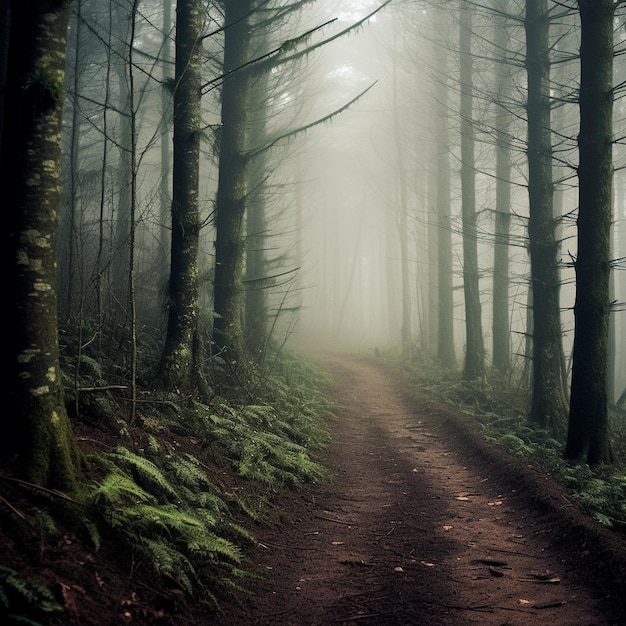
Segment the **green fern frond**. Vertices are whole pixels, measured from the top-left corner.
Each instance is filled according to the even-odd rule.
[[[83,353],[80,357],[81,366],[87,366],[87,369],[90,370],[93,375],[98,378],[102,377],[103,370],[102,369],[102,365],[97,361],[91,357]]]
[[[180,457],[173,458],[171,465],[177,482],[187,486],[196,488],[210,486],[212,486],[205,472],[200,465],[198,460],[190,454],[185,454]]]
[[[153,496],[148,493],[129,477],[120,473],[112,473],[107,475],[97,488],[92,492],[91,497],[93,503],[99,506],[116,506],[133,505],[142,502],[155,502],[156,500]]]
[[[56,600],[53,593],[41,583],[23,578],[14,570],[4,566],[0,566],[0,598],[4,606],[11,614],[11,621],[35,624],[40,624],[34,620],[40,616],[61,612],[63,608]]]
[[[152,462],[146,458],[136,454],[121,445],[115,452],[108,455],[118,466],[132,473],[136,481],[145,488],[170,497],[176,499],[177,497],[176,491],[165,477],[162,471]]]
[[[178,550],[170,544],[162,541],[144,537],[141,547],[142,552],[157,573],[162,576],[167,575],[177,582],[187,593],[193,594],[194,588],[192,581],[196,576],[193,566],[187,558]]]
[[[39,508],[36,511],[32,521],[38,532],[39,536],[47,540],[49,540],[59,536],[60,534],[57,524],[53,516],[46,510]]]
[[[155,454],[161,452],[161,445],[157,439],[153,435],[149,434],[148,437],[148,448],[151,453]]]

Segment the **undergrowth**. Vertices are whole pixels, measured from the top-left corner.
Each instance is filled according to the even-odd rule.
[[[88,394],[78,413],[97,408],[85,421],[102,428],[116,443],[105,451],[84,452],[84,471],[89,478],[80,501],[68,502],[52,493],[43,500],[38,489],[26,512],[12,506],[0,511],[3,527],[15,526],[25,543],[36,537],[41,550],[67,532],[73,532],[95,551],[117,554],[118,565],[134,579],[148,583],[162,593],[182,594],[212,611],[218,608],[220,599],[229,594],[245,592],[245,579],[257,576],[255,564],[247,561],[246,548],[254,539],[249,529],[253,520],[268,522],[277,518],[271,499],[281,489],[329,479],[325,469],[314,458],[331,440],[326,426],[333,410],[326,396],[329,381],[321,371],[303,359],[286,353],[276,357],[269,368],[248,368],[239,380],[237,394],[216,396],[206,405],[194,397],[145,391],[136,422],[128,425],[113,392]],[[37,581],[21,580],[12,569],[0,570],[0,616],[31,625],[47,612],[63,610]],[[84,361],[82,387],[107,386],[98,361]]]
[[[19,624],[34,626],[42,626],[47,623],[51,615],[63,612],[63,608],[58,602],[51,590],[46,586],[35,581],[27,580],[11,567],[0,566],[0,615],[1,623],[6,625]]]
[[[422,366],[418,367],[409,366],[410,376],[435,397],[458,408],[472,417],[480,427],[486,439],[507,449],[510,453],[523,458],[549,472],[566,487],[574,500],[589,514],[605,525],[626,534],[626,458],[618,452],[626,450],[626,420],[613,410],[610,414],[610,429],[611,445],[618,454],[618,462],[613,465],[591,467],[566,461],[563,457],[564,441],[559,441],[527,419],[530,398],[523,388],[519,388],[493,374],[489,374],[481,380],[470,382],[463,379],[460,373],[440,370]]]

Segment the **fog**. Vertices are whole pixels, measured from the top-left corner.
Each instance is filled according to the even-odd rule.
[[[250,207],[262,201],[267,215],[263,243],[267,274],[262,285],[269,305],[273,340],[349,346],[369,351],[399,348],[430,358],[436,357],[439,316],[437,306],[438,230],[450,231],[454,345],[458,363],[465,351],[463,226],[461,212],[461,136],[458,11],[454,2],[391,2],[382,7],[379,1],[341,2],[326,0],[310,3],[266,37],[260,58],[273,48],[307,50],[296,63],[277,66],[252,88],[269,94],[266,106],[250,106],[250,128],[266,113],[262,139],[250,139],[250,151],[263,173],[248,190]],[[497,28],[490,2],[476,7],[473,26],[473,118],[476,230],[482,328],[487,361],[491,361],[496,191],[496,125],[502,110],[510,117],[505,142],[510,150],[510,203],[508,312],[511,362],[520,371],[527,363],[529,263],[524,48],[523,23],[513,18],[507,27],[509,92],[502,96],[497,59],[503,54],[494,41]],[[92,29],[72,27],[67,79],[70,91],[64,123],[66,168],[61,236],[62,301],[71,309],[74,270],[71,258],[80,250],[83,272],[94,260],[97,223],[113,232],[122,210],[119,174],[125,170],[120,146],[126,127],[113,106],[103,109],[102,103],[123,97],[115,81],[115,67],[104,64],[104,39],[109,18],[97,3],[82,1],[82,19]],[[167,271],[156,271],[168,254],[169,238],[164,235],[171,184],[171,165],[163,163],[172,136],[162,87],[173,74],[173,38],[163,40],[163,5],[157,1],[140,3],[135,45],[137,136],[137,307],[145,325],[163,325],[163,314],[153,310],[165,287]],[[573,97],[580,74],[575,55],[580,39],[574,12],[554,26],[553,98],[554,202],[558,224],[562,326],[566,366],[570,369],[574,322],[577,188],[577,103]],[[219,60],[222,43],[216,35],[203,41],[202,151],[199,194],[202,239],[199,253],[202,307],[211,308],[215,197],[218,183],[219,107]],[[615,142],[612,341],[616,356],[615,383],[621,390],[626,379],[626,271],[626,181],[623,145]],[[437,187],[442,153],[449,164],[450,217],[444,224],[438,216]],[[615,137],[624,136],[624,99],[617,91],[614,117]],[[205,32],[219,32],[221,13],[209,6]],[[623,54],[615,57],[615,84],[626,74]],[[525,3],[510,1],[509,9],[519,17]],[[448,140],[442,144],[441,121],[445,119]],[[159,56],[170,61],[157,71]],[[623,27],[615,44],[622,45]]]
[[[458,358],[464,351],[463,276],[459,137],[459,114],[455,109],[458,36],[451,19],[448,41],[434,30],[432,11],[422,3],[403,3],[385,8],[358,31],[327,46],[315,68],[316,93],[310,96],[317,110],[328,110],[374,83],[373,87],[345,112],[307,136],[296,158],[282,165],[301,182],[303,203],[302,311],[298,328],[300,337],[365,348],[397,346],[400,341],[402,295],[400,227],[404,210],[409,241],[406,259],[409,273],[411,338],[416,350],[431,355],[435,352],[436,314],[429,283],[436,260],[436,245],[430,232],[437,228],[432,203],[435,116],[447,114],[450,126],[451,198],[451,229],[453,233],[454,339]],[[491,343],[495,189],[494,130],[495,87],[489,61],[479,75],[476,168],[477,226],[482,312],[485,346]],[[512,358],[519,367],[524,364],[527,327],[527,306],[530,269],[527,248],[528,199],[524,126],[519,124],[510,138],[513,163],[511,198],[510,277],[509,290]],[[578,200],[576,173],[576,105],[569,105],[559,118],[571,137],[557,139],[555,205],[561,214],[561,300],[564,347],[569,367],[573,337],[574,273],[572,262],[576,254],[576,211]],[[626,333],[624,253],[626,242],[623,148],[615,147],[614,258],[614,319],[617,362],[616,382],[626,380]],[[451,104],[437,103],[433,83],[437,81],[435,55],[450,54]],[[524,117],[523,71],[519,67],[515,78],[517,102],[507,104],[520,119]],[[377,3],[370,1],[342,18],[346,21],[359,19]],[[491,42],[481,41],[477,55],[492,59],[495,53]],[[615,117],[617,127],[623,124],[624,101],[617,99]],[[623,62],[616,59],[616,76],[624,75]],[[574,61],[565,71],[576,72]],[[401,183],[407,186],[402,198]]]

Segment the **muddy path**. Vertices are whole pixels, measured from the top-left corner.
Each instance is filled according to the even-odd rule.
[[[306,487],[285,497],[280,506],[285,508],[284,522],[276,528],[255,528],[258,543],[253,555],[267,576],[251,585],[251,594],[235,603],[222,605],[221,613],[211,623],[222,625],[321,625],[338,624],[552,625],[623,624],[624,615],[615,615],[624,581],[625,541],[582,515],[550,479],[488,447],[462,428],[463,418],[415,391],[407,398],[406,389],[377,363],[353,357],[321,354],[316,357],[336,381],[337,418],[332,427],[336,440],[323,459],[335,476],[331,484]]]

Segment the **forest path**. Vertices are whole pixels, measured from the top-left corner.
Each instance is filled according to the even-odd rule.
[[[330,485],[307,486],[284,499],[285,519],[279,528],[258,527],[255,532],[259,544],[252,554],[269,576],[251,585],[253,594],[223,608],[212,622],[221,626],[245,625],[423,625],[504,625],[596,625],[613,623],[567,561],[557,541],[562,529],[542,513],[528,509],[528,503],[504,476],[503,465],[490,465],[462,439],[450,436],[447,409],[426,398],[408,401],[389,372],[370,361],[345,355],[319,354],[314,356],[336,382],[337,419],[332,426],[334,441],[323,460],[336,477]],[[584,547],[572,546],[584,569]]]

